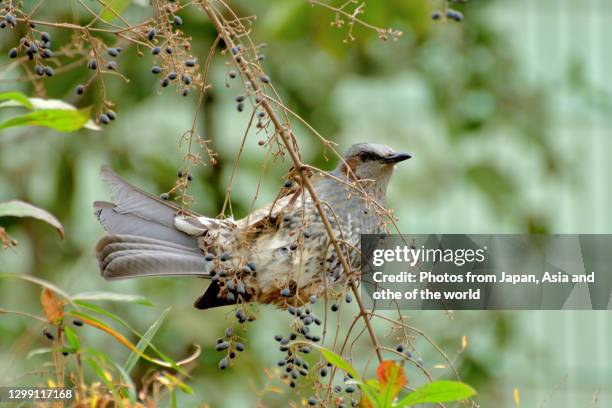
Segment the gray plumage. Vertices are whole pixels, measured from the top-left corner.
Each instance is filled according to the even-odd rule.
[[[346,276],[331,244],[320,217],[307,190],[298,187],[286,192],[273,203],[240,220],[226,219],[220,220],[201,216],[146,193],[124,181],[108,168],[102,169],[102,179],[111,185],[113,203],[95,202],[96,214],[108,234],[99,241],[96,250],[102,275],[107,279],[115,279],[146,276],[189,276],[210,278],[211,283],[203,296],[195,302],[197,308],[207,308],[240,301],[253,301],[280,305],[306,303],[311,295],[319,296],[328,285],[358,277],[360,257],[358,249],[361,234],[383,232],[380,208],[385,206],[386,189],[395,164],[410,157],[382,145],[365,143],[351,146],[336,169],[328,176],[319,176],[312,182],[351,268],[353,276]]]

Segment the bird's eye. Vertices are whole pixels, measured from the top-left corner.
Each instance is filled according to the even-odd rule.
[[[362,161],[367,161],[372,159],[373,157],[374,156],[370,153],[365,151],[361,151],[363,152],[360,152],[359,156]]]

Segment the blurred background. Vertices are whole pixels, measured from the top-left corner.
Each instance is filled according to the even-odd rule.
[[[232,1],[239,15],[257,15],[252,38],[266,44],[264,66],[285,103],[342,150],[354,142],[378,141],[413,154],[413,159],[399,166],[389,192],[389,201],[404,233],[612,233],[612,190],[610,186],[612,144],[611,59],[612,3],[604,0],[559,0],[471,1],[460,8],[466,17],[464,23],[438,23],[429,18],[440,2],[428,0],[367,2],[363,19],[376,25],[401,29],[405,34],[397,41],[381,42],[373,31],[355,27],[356,42],[343,43],[347,30],[332,27],[333,13],[302,0]],[[0,251],[0,271],[37,275],[73,293],[94,289],[144,295],[156,304],[154,308],[132,305],[107,306],[143,332],[167,305],[173,307],[154,343],[176,359],[188,353],[193,342],[205,348],[189,382],[196,394],[180,396],[180,406],[254,407],[261,396],[266,406],[284,406],[301,398],[284,386],[281,393],[256,394],[268,381],[262,368],[273,367],[282,354],[273,347],[272,334],[286,331],[289,315],[263,306],[248,333],[248,349],[231,369],[220,373],[212,346],[225,329],[230,308],[199,312],[191,307],[204,285],[187,279],[155,279],[105,283],[99,276],[92,248],[103,232],[92,212],[92,201],[110,198],[98,176],[100,165],[110,165],[123,177],[155,195],[171,189],[181,164],[180,135],[191,127],[197,96],[184,97],[168,89],[160,91],[157,78],[150,74],[151,56],[138,57],[134,49],[126,49],[118,60],[122,72],[131,80],[128,85],[117,78],[107,80],[107,95],[117,103],[117,120],[102,130],[63,134],[40,128],[7,130],[0,133],[0,201],[18,198],[51,211],[64,224],[67,239],[60,241],[51,227],[35,221],[3,218],[0,222],[19,243],[16,251]],[[608,312],[413,312],[407,312],[411,324],[424,330],[454,357],[465,335],[470,344],[454,361],[464,381],[478,389],[477,402],[484,407],[514,407],[513,388],[519,388],[523,407],[612,407],[612,315]],[[219,164],[194,167],[190,192],[196,199],[194,210],[207,215],[218,215],[249,115],[235,110],[234,97],[242,92],[238,83],[225,87],[227,70],[224,57],[214,58],[210,79],[214,85],[198,118],[197,128],[219,154]],[[271,201],[277,192],[291,163],[268,160],[256,134],[249,135],[234,184],[232,203],[235,217],[247,213],[259,188],[256,207]],[[0,315],[0,385],[36,381],[24,374],[36,369],[46,357],[25,358],[29,350],[46,345],[41,326],[16,316]],[[77,97],[73,89],[89,75],[85,66],[44,80],[46,92],[16,79],[24,74],[17,69],[7,70],[7,50],[19,42],[17,31],[0,30],[1,62],[0,91],[19,90],[29,95],[62,99],[81,107],[95,104],[101,96],[92,91]],[[0,307],[40,313],[38,286],[0,279]],[[191,7],[182,13],[185,32],[193,36],[193,54],[203,61],[214,38],[213,28],[199,11]],[[296,120],[292,122],[307,162],[328,170],[336,166],[332,154],[326,162],[319,140]],[[80,13],[78,2],[46,2],[39,19],[67,22]],[[82,330],[87,341],[122,361],[129,353],[100,333],[86,328]],[[448,370],[432,368],[444,360],[420,338],[415,347],[435,376],[449,377]],[[371,349],[365,337],[356,344],[357,365],[363,367]],[[135,3],[124,14],[130,21],[139,22],[151,12]],[[68,41],[69,32],[49,28],[57,45]],[[386,345],[396,344],[386,325],[376,326]],[[348,325],[354,313],[354,304],[344,306],[341,319]],[[408,367],[407,374],[415,385],[424,381],[417,369]],[[149,366],[140,362],[135,373],[142,375]]]

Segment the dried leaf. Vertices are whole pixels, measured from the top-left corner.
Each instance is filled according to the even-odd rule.
[[[48,320],[51,324],[55,325],[59,323],[63,317],[63,304],[55,295],[53,291],[47,288],[44,288],[41,294],[41,303],[44,313]]]
[[[381,362],[377,369],[377,374],[378,380],[386,401],[392,401],[397,396],[399,392],[408,382],[406,378],[402,367],[394,361],[387,360],[382,362]]]

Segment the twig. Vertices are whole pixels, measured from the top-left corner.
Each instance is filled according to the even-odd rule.
[[[313,185],[306,171],[306,167],[303,162],[298,152],[294,147],[292,140],[294,136],[291,130],[284,126],[280,119],[272,107],[267,98],[263,98],[260,105],[263,110],[265,110],[282,140],[284,145],[294,164],[294,168],[299,172],[303,185],[308,191],[336,253],[343,268],[346,276],[350,276],[350,268],[337,240],[332,227],[326,215]],[[360,315],[363,319],[375,349],[379,361],[383,361],[383,356],[380,348],[380,344],[372,326],[368,314],[364,309],[357,284],[351,279],[350,284],[360,311]],[[237,46],[219,18],[216,11],[210,4],[209,0],[200,0],[202,7],[210,19],[218,34],[230,49]],[[247,64],[240,64],[235,55],[233,55],[234,62],[243,72],[251,84],[252,88],[255,93],[261,93],[262,89],[259,84],[258,80]]]

